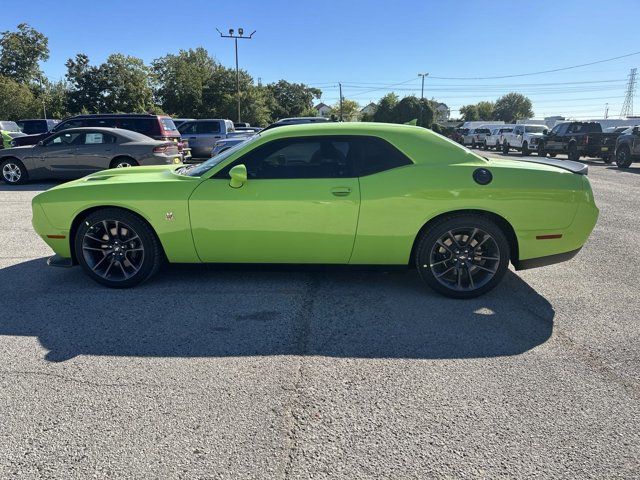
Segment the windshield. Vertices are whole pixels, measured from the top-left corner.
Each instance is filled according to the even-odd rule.
[[[542,133],[548,128],[545,126],[526,126],[526,131],[530,133]]]
[[[227,159],[249,143],[252,143],[258,139],[260,135],[256,135],[251,137],[247,137],[246,141],[241,142],[198,165],[193,167],[185,167],[185,170],[180,170],[179,173],[188,175],[189,176],[200,176]]]
[[[19,127],[15,122],[11,121],[4,121],[0,122],[0,129],[3,130],[11,132],[21,132],[20,128]]]

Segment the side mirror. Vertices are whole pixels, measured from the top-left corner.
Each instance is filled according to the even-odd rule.
[[[37,146],[42,146],[44,145],[44,141],[40,140],[42,141],[38,141],[36,145]]]
[[[247,170],[245,164],[240,164],[233,167],[229,172],[230,177],[231,179],[229,185],[233,188],[239,188],[243,186],[247,181]]]

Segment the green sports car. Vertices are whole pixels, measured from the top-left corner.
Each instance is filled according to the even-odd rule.
[[[510,262],[519,270],[568,260],[580,250],[594,227],[598,216],[585,165],[574,162],[540,159],[533,162],[486,159],[445,138],[420,127],[371,123],[325,123],[290,126],[265,131],[199,165],[146,167],[105,170],[56,187],[37,195],[33,201],[33,226],[55,253],[48,264],[69,266],[79,264],[91,278],[108,287],[131,287],[151,277],[163,263],[254,263],[415,265],[422,279],[437,292],[457,298],[470,298],[489,291],[502,279]]]

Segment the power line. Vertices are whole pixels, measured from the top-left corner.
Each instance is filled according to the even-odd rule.
[[[582,64],[535,72],[499,76],[481,77],[444,77],[432,76],[429,78],[445,80],[481,80],[498,79],[511,78],[551,73],[573,69],[612,61],[632,56],[639,55],[640,51],[630,53],[618,56],[586,63]]]

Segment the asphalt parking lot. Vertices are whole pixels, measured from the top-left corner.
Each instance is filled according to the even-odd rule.
[[[413,271],[366,269],[235,268],[173,267],[134,291],[107,290],[88,280],[79,269],[56,269],[45,266],[49,250],[31,229],[30,199],[53,184],[34,184],[18,187],[0,186],[0,286],[3,300],[0,322],[0,478],[501,478],[638,478],[640,474],[640,303],[637,284],[640,279],[640,163],[625,171],[593,161],[589,173],[601,215],[590,241],[573,261],[545,268],[509,274],[501,286],[482,298],[468,301],[447,300],[424,288]]]

